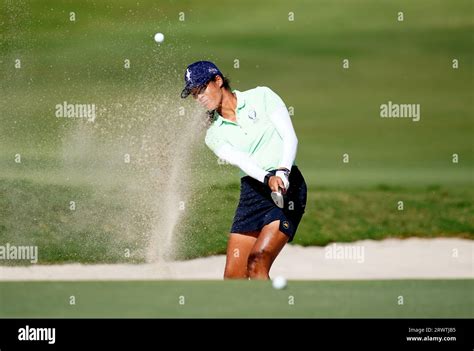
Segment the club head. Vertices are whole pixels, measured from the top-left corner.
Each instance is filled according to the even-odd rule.
[[[280,191],[276,192],[272,192],[271,195],[272,199],[276,205],[280,208],[283,208],[284,206],[284,198]]]

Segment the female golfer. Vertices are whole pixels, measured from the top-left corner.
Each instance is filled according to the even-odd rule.
[[[245,91],[231,90],[228,81],[213,63],[206,61],[198,61],[188,66],[185,75],[185,87],[180,96],[185,99],[189,94],[208,110],[210,122],[205,139],[206,144],[219,158],[239,167],[241,176],[240,198],[231,229],[227,249],[227,257],[224,278],[268,279],[271,265],[285,244],[293,239],[300,221],[305,210],[307,191],[305,180],[295,163],[297,140],[286,106],[279,96],[267,87],[258,87]]]

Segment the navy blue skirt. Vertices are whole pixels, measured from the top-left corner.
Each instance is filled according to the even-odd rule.
[[[239,205],[236,210],[233,222],[231,229],[231,233],[243,233],[253,231],[260,230],[266,225],[276,220],[280,220],[280,231],[289,237],[290,243],[293,239],[300,221],[305,211],[307,196],[307,187],[303,176],[297,166],[293,166],[289,178],[290,186],[284,198],[284,208],[279,208],[273,201],[271,197],[271,190],[268,186],[249,176],[242,177],[241,180]],[[273,170],[269,173],[275,174],[277,170]]]

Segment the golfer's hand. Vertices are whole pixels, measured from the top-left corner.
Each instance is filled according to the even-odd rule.
[[[275,192],[278,192],[280,187],[283,194],[287,193],[286,192],[286,189],[281,178],[276,176],[271,176],[269,179],[268,184],[271,190]]]
[[[289,173],[281,170],[278,170],[275,175],[281,179],[283,183],[284,187],[283,187],[286,191],[289,187],[289,181],[288,177]]]

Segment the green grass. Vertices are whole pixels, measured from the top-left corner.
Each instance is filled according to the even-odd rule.
[[[2,134],[0,154],[3,159],[11,157],[11,151],[32,149],[41,154],[45,148],[58,148],[64,124],[52,116],[53,105],[64,100],[89,101],[99,104],[123,99],[124,95],[138,97],[146,91],[156,91],[157,96],[177,96],[185,65],[200,57],[214,59],[234,82],[234,87],[243,90],[261,84],[274,88],[295,111],[294,122],[300,142],[298,162],[318,182],[330,182],[335,173],[342,173],[342,153],[350,153],[352,165],[366,178],[383,177],[383,171],[404,177],[422,168],[427,175],[442,172],[439,180],[461,179],[465,184],[472,181],[473,154],[470,139],[473,130],[471,94],[472,84],[472,3],[462,0],[449,3],[426,1],[390,1],[382,3],[368,0],[362,2],[295,1],[290,5],[285,1],[272,1],[272,5],[247,1],[232,6],[232,21],[227,7],[210,5],[216,1],[192,1],[182,4],[164,1],[159,3],[143,1],[139,5],[125,1],[111,5],[88,2],[72,5],[65,1],[35,1],[23,8],[11,8],[5,3],[3,34],[1,38],[2,103],[0,109]],[[390,100],[401,103],[421,103],[422,121],[388,120],[379,118],[379,105]],[[160,48],[150,39],[158,29],[167,34],[166,42]],[[19,56],[24,60],[22,70],[14,70],[13,60]],[[450,162],[452,153],[459,153],[461,161],[455,168]],[[406,20],[402,23],[396,21],[396,13],[401,9],[405,10]],[[351,183],[351,172],[337,175],[341,182]],[[351,69],[342,70],[342,58],[351,59]],[[450,65],[453,58],[460,59],[460,68],[454,71]],[[77,13],[77,23],[68,22],[69,10]],[[132,70],[123,69],[123,58],[132,60]],[[179,22],[177,16],[180,11],[187,13],[186,22]],[[296,12],[296,21],[288,22],[288,11]],[[232,68],[235,57],[242,61],[239,69]],[[249,6],[253,15],[248,17]]]
[[[294,243],[319,246],[330,242],[413,236],[457,236],[473,238],[473,194],[474,158],[472,138],[473,34],[472,2],[467,0],[444,1],[292,1],[259,2],[244,0],[223,7],[219,1],[116,1],[112,4],[90,1],[36,1],[22,2],[3,1],[0,6],[0,238],[0,243],[40,245],[40,262],[141,262],[150,230],[146,212],[138,213],[138,198],[128,199],[125,187],[134,183],[133,173],[123,167],[107,167],[103,164],[123,157],[123,150],[139,144],[149,125],[137,119],[142,116],[172,124],[164,115],[175,116],[179,106],[191,107],[192,102],[179,99],[185,65],[199,59],[212,59],[231,79],[233,87],[243,91],[261,84],[273,88],[295,112],[293,121],[299,140],[297,160],[309,186],[308,206]],[[238,197],[238,173],[217,165],[214,157],[202,142],[189,170],[193,177],[193,192],[178,236],[182,242],[178,257],[187,258],[223,252]],[[54,117],[54,106],[64,101],[96,104],[102,110],[95,124],[102,133],[90,144],[70,140],[75,131],[82,131],[82,122]],[[398,103],[421,103],[421,121],[379,118],[379,106],[389,100]],[[157,31],[165,32],[166,40],[160,47],[151,39]],[[65,149],[72,151],[79,160],[64,164]],[[72,213],[68,207],[72,199],[78,201],[78,209]],[[404,11],[405,22],[396,21],[397,11]],[[350,59],[350,69],[342,69],[342,59]],[[396,210],[398,200],[405,202],[405,211]],[[149,112],[158,105],[164,106],[156,116]],[[342,163],[342,154],[350,154],[350,163]],[[177,21],[181,10],[186,14],[186,22]],[[124,59],[131,60],[131,69],[123,69]],[[22,154],[22,164],[14,163],[15,154]],[[289,11],[295,12],[295,22],[287,21]],[[21,59],[22,69],[14,69],[15,59]],[[76,12],[76,22],[69,22],[70,11]],[[451,68],[452,60],[459,59],[459,69]],[[123,258],[125,248],[132,251],[131,258]],[[453,153],[459,154],[459,163],[452,163]],[[133,124],[125,133],[119,125]],[[234,59],[240,59],[240,68],[234,68]],[[160,137],[159,130],[148,128]]]
[[[388,237],[405,238],[414,236],[425,237],[461,237],[474,239],[474,206],[471,200],[474,196],[474,192],[463,187],[443,187],[435,185],[423,187],[391,186],[381,184],[373,187],[350,187],[342,188],[313,186],[309,188],[306,210],[293,243],[301,245],[326,245],[332,242],[349,242],[364,239],[380,240]],[[181,253],[181,257],[185,258],[202,256],[206,252],[212,254],[224,253],[227,237],[238,200],[238,184],[233,185],[213,186],[200,193],[196,193],[191,213],[182,224],[182,231],[186,234]],[[403,201],[403,210],[398,209],[398,201]]]
[[[327,318],[469,318],[474,317],[473,304],[474,280],[394,280],[390,281],[291,281],[285,290],[274,290],[269,282],[247,281],[191,281],[81,282],[0,282],[0,291],[2,302],[0,306],[0,317],[31,318],[44,317],[48,318],[107,317],[117,318],[126,317],[144,318],[217,317],[238,317]],[[74,296],[75,304],[70,306],[70,296]],[[399,305],[401,295],[404,303]],[[179,303],[184,296],[184,305]]]
[[[30,181],[13,180],[0,182],[0,215],[2,219],[0,233],[3,242],[18,245],[38,245],[41,263],[80,262],[86,263],[109,262],[143,262],[147,238],[143,233],[145,213],[136,218],[130,211],[130,204],[123,204],[120,186],[95,192],[93,187],[42,184]],[[427,186],[426,188],[380,185],[369,188],[347,188],[317,187],[309,189],[306,213],[293,243],[304,245],[325,245],[332,242],[349,242],[364,239],[380,240],[389,237],[405,238],[413,236],[426,237],[436,237],[440,236],[474,238],[474,206],[471,200],[474,195],[474,190],[455,187]],[[228,234],[239,195],[238,184],[212,185],[195,194],[188,204],[184,218],[176,230],[178,234],[176,258],[186,259],[224,253]],[[74,199],[77,204],[76,210],[70,210],[69,199]],[[403,201],[403,210],[398,210],[398,201]],[[7,264],[22,264],[22,261],[8,261]],[[130,257],[124,255],[126,248],[131,251]]]

